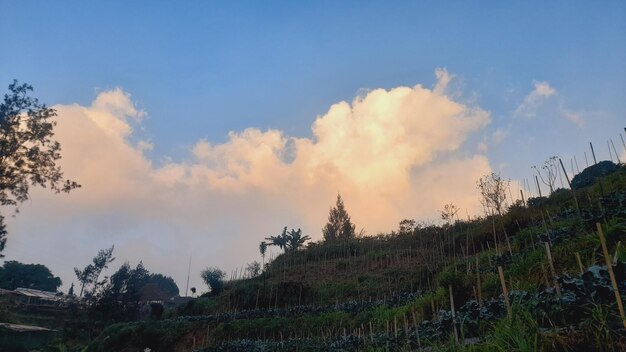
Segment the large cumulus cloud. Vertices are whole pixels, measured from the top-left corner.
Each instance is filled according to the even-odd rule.
[[[470,212],[478,212],[479,204],[474,182],[490,170],[488,159],[467,141],[470,136],[481,131],[490,121],[489,112],[460,102],[445,94],[452,76],[444,70],[437,70],[438,81],[434,89],[419,86],[372,90],[348,102],[336,103],[312,122],[310,137],[287,136],[282,131],[251,128],[229,134],[226,142],[217,144],[202,140],[195,143],[184,160],[150,160],[144,152],[152,147],[150,143],[136,140],[133,130],[147,114],[136,108],[129,94],[120,89],[100,93],[91,106],[67,105],[55,106],[59,114],[57,136],[63,147],[62,166],[68,176],[79,181],[84,187],[69,195],[57,196],[38,190],[33,193],[32,201],[22,207],[22,214],[10,221],[10,242],[6,251],[7,258],[46,263],[69,284],[72,280],[71,267],[85,264],[99,248],[115,244],[119,265],[124,259],[135,263],[141,258],[149,269],[173,276],[182,287],[186,277],[186,260],[192,252],[194,259],[193,285],[200,286],[197,273],[203,266],[216,265],[230,269],[257,258],[258,241],[285,226],[301,227],[316,240],[321,237],[321,228],[337,193],[341,193],[357,227],[369,233],[394,229],[401,218],[433,218],[444,203],[452,202]]]

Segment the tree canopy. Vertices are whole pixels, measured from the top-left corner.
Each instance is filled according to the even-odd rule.
[[[38,186],[50,189],[57,193],[66,192],[81,186],[76,182],[64,179],[61,169],[56,163],[61,157],[61,148],[60,143],[53,139],[56,123],[53,119],[56,115],[56,111],[48,107],[29,95],[33,88],[27,84],[20,84],[16,80],[8,87],[9,93],[4,95],[4,99],[0,106],[0,206],[17,206],[29,198],[30,186]],[[0,252],[5,248],[7,231],[3,222],[4,218],[0,214]]]
[[[335,207],[332,207],[330,210],[327,224],[322,228],[323,237],[326,242],[334,242],[338,240],[347,240],[355,237],[355,226],[351,221],[350,217],[345,209],[343,201],[340,195],[338,195]]]
[[[87,292],[91,295],[89,296],[94,296],[98,288],[106,284],[106,281],[98,281],[101,274],[115,258],[112,255],[115,246],[113,246],[107,249],[101,249],[93,259],[91,264],[89,264],[83,269],[74,268],[75,273],[77,278],[81,284],[80,296],[82,297],[85,288],[92,284],[92,290]]]
[[[0,288],[9,290],[13,290],[20,287],[40,290],[54,292],[61,286],[62,282],[59,277],[55,277],[47,267],[41,264],[25,264],[15,261],[7,261],[0,269]]]
[[[201,276],[203,280],[211,290],[211,294],[220,294],[224,287],[224,283],[223,279],[224,279],[226,275],[221,269],[214,267],[209,267],[201,272]]]

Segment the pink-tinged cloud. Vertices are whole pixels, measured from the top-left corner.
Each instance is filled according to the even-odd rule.
[[[420,86],[373,90],[351,102],[339,102],[313,121],[310,137],[289,137],[281,131],[252,129],[230,133],[226,143],[214,144],[204,140],[196,142],[185,160],[153,162],[143,153],[153,145],[145,141],[133,142],[133,126],[139,124],[145,113],[136,109],[129,94],[119,89],[100,93],[91,106],[67,105],[55,106],[59,114],[57,136],[63,147],[62,165],[67,176],[79,181],[84,187],[69,195],[53,195],[40,189],[33,192],[32,202],[22,208],[22,213],[10,222],[11,237],[6,252],[7,258],[49,264],[68,286],[72,280],[72,267],[85,265],[99,249],[115,243],[119,266],[125,259],[135,263],[141,258],[149,269],[173,276],[180,285],[185,281],[187,256],[193,252],[192,286],[203,287],[197,274],[201,268],[211,265],[231,269],[258,258],[258,243],[266,236],[277,233],[283,226],[300,227],[315,239],[321,239],[321,229],[337,193],[341,193],[357,227],[371,234],[395,229],[402,218],[433,219],[443,205],[452,202],[471,213],[479,212],[480,207],[475,185],[477,179],[491,170],[487,157],[473,152],[477,146],[466,146],[468,137],[484,128],[491,120],[487,111],[455,101],[444,93],[452,76],[444,70],[437,70],[437,88],[431,89]]]

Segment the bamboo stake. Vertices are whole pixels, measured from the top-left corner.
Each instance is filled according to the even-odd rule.
[[[575,256],[578,264],[579,266],[581,276],[584,272],[584,266],[583,266],[579,252],[575,252]]]
[[[554,282],[554,286],[557,294],[557,297],[560,298],[561,296],[560,286],[557,280],[557,277],[553,262],[552,255],[551,256],[550,246],[548,242],[544,242],[545,247],[548,259],[549,265]]]
[[[498,265],[498,270],[501,286],[502,286],[504,299],[508,314],[511,315],[512,311],[509,299],[508,291],[505,280],[502,267]]]
[[[482,306],[482,297],[481,282],[480,278],[479,261],[478,255],[476,255],[476,265],[477,285],[477,296],[479,307]]]
[[[580,219],[581,215],[579,205],[576,195],[575,191],[572,187],[568,176],[566,172],[562,162],[560,158],[559,157],[559,161],[560,163],[564,173],[570,189],[572,193],[575,202],[576,208]]]
[[[418,349],[422,350],[421,349],[421,343],[419,333],[418,323],[417,318],[415,311],[412,311],[412,315],[413,319],[414,327],[416,334],[418,346]]]
[[[398,329],[397,316],[394,315],[394,338],[397,339],[398,335]]]
[[[618,164],[621,164],[621,161],[619,157],[614,144],[611,138],[610,141],[610,142],[613,148],[613,150],[616,156],[617,162],[618,160]]]
[[[623,304],[621,298],[618,288],[610,257],[608,251],[604,234],[600,223],[596,223],[596,225],[600,239],[603,252],[605,260],[611,281],[614,291],[615,297],[618,307],[619,312],[624,326],[626,329],[626,316],[624,310]]]
[[[449,285],[450,307],[451,306],[453,330],[456,343],[457,344],[459,344],[459,338],[457,328],[455,322],[454,322],[456,314],[455,315],[454,299],[453,294],[452,287],[453,286]]]
[[[598,163],[597,162],[594,149],[592,144],[590,141],[589,145],[590,143],[590,146],[594,162],[594,165]]]

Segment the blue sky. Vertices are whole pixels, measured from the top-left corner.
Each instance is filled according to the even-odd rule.
[[[626,4],[622,1],[528,1],[515,3],[495,1],[399,2],[349,1],[219,2],[88,2],[0,1],[0,30],[4,35],[0,60],[0,81],[7,85],[14,78],[34,85],[36,96],[49,105],[88,107],[102,93],[121,88],[147,117],[138,122],[130,119],[135,131],[126,140],[150,143],[141,155],[156,168],[172,163],[194,163],[193,149],[203,140],[214,146],[230,141],[229,131],[240,133],[248,128],[280,130],[286,137],[316,139],[311,128],[318,117],[325,116],[333,104],[354,99],[378,88],[412,87],[418,84],[430,89],[439,82],[434,73],[437,68],[444,68],[454,77],[449,92],[450,100],[489,112],[490,123],[466,131],[462,143],[449,158],[472,155],[478,147],[492,169],[516,180],[531,176],[530,167],[555,154],[564,158],[565,163],[576,154],[581,169],[588,142],[593,141],[600,159],[608,159],[606,141],[612,137],[619,152],[626,113]],[[241,230],[215,221],[199,232],[229,233]],[[140,238],[156,230],[129,225],[126,237]],[[22,223],[33,220],[21,213],[12,231],[18,234],[34,230]],[[37,259],[18,243],[6,248],[17,257]],[[314,222],[288,210],[282,209],[293,224]],[[58,232],[67,232],[74,225],[60,221]],[[241,201],[270,199],[266,198],[242,197]],[[232,196],[233,210],[238,208],[237,196]],[[321,209],[323,214],[332,201],[330,197]],[[83,227],[89,227],[89,217],[84,215]],[[546,89],[537,95],[531,93],[539,87]],[[95,251],[86,247],[84,257]],[[251,253],[237,260],[250,260]]]

